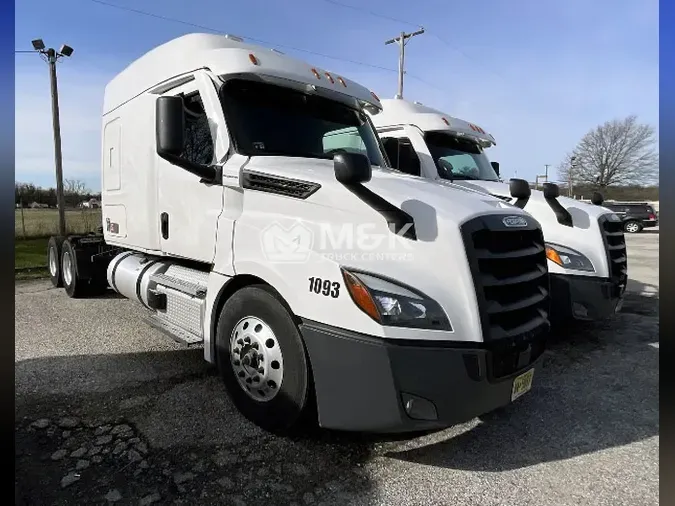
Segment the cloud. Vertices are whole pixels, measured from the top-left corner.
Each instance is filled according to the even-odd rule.
[[[100,189],[100,127],[103,93],[105,85],[111,76],[103,73],[74,71],[68,67],[68,60],[57,66],[64,179],[82,179],[94,190]],[[49,76],[47,65],[16,68],[15,105],[15,135],[16,181],[32,181],[45,186],[54,185],[54,150],[52,116]]]

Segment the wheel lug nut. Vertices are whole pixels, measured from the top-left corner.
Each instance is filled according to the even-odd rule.
[[[250,337],[245,337],[244,340],[245,343],[249,344],[251,341]]]
[[[237,341],[237,345],[238,344],[241,346],[243,346],[244,342],[242,339],[238,339]]]

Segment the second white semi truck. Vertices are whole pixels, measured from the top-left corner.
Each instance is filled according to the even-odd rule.
[[[552,308],[551,317],[554,323],[571,319],[594,320],[610,317],[620,310],[627,281],[627,257],[622,223],[616,214],[607,208],[560,196],[557,185],[545,183],[543,191],[532,191],[524,180],[513,180],[508,184],[501,181],[499,175],[499,164],[488,159],[485,150],[496,144],[494,137],[479,126],[418,103],[399,99],[382,99],[383,111],[372,115],[372,120],[378,132],[390,161],[394,167],[413,176],[446,184],[458,185],[488,193],[525,210],[537,219],[543,229],[551,283]]]
[[[508,404],[530,390],[544,351],[549,324],[549,280],[542,232],[538,222],[522,210],[491,196],[460,188],[450,188],[389,168],[380,141],[365,111],[377,112],[382,108],[377,96],[349,79],[233,37],[191,33],[147,52],[113,79],[105,89],[102,124],[102,233],[49,239],[51,281],[75,298],[112,289],[141,305],[148,323],[180,342],[204,347],[204,359],[218,367],[235,406],[257,425],[276,432],[291,430],[309,415],[323,427],[356,431],[395,432],[446,427]],[[350,153],[329,140],[334,132],[347,130],[357,137],[364,153]]]

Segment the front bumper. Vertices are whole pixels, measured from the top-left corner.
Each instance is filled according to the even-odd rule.
[[[392,433],[439,429],[470,420],[511,402],[514,378],[540,364],[545,346],[545,335],[525,344],[502,351],[481,347],[482,343],[453,343],[429,341],[412,341],[387,340],[334,328],[313,322],[304,322],[301,327],[311,363],[320,425],[325,428],[366,432]]]
[[[625,287],[614,281],[604,278],[555,274],[550,274],[551,298],[551,320],[555,323],[572,318],[572,319],[586,321],[598,320],[610,317],[620,310]]]

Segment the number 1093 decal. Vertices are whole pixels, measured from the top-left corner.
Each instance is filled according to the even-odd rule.
[[[309,291],[318,294],[335,298],[339,297],[340,286],[339,282],[332,282],[328,280],[316,277],[309,277]]]

